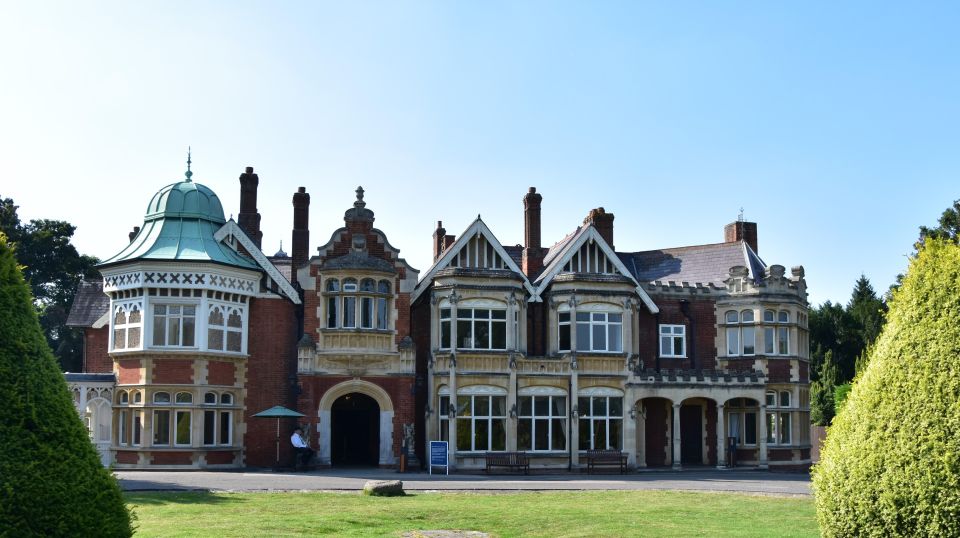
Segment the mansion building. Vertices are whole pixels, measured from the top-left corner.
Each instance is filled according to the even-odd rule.
[[[218,196],[193,179],[189,168],[184,180],[162,187],[149,202],[143,221],[99,268],[102,280],[82,282],[67,323],[84,331],[84,372],[66,374],[77,405],[106,464],[119,468],[180,469],[267,467],[292,464],[289,436],[294,426],[304,425],[318,466],[359,465],[394,467],[405,453],[411,462],[425,462],[428,441],[448,440],[450,466],[460,470],[483,469],[487,452],[524,451],[534,469],[584,469],[586,450],[622,449],[630,468],[710,466],[802,469],[810,464],[808,304],[803,268],[766,264],[758,254],[757,224],[740,219],[723,228],[723,242],[639,252],[619,252],[614,247],[614,215],[598,207],[554,245],[541,242],[541,194],[531,187],[523,198],[524,243],[505,246],[479,216],[458,236],[447,234],[440,221],[432,236],[433,264],[422,272],[410,266],[375,223],[360,187],[339,228],[322,244],[312,244],[308,225],[310,196],[302,186],[294,193],[291,252],[263,253],[257,205],[259,177],[250,167],[240,176],[241,199],[237,220],[226,219]],[[298,419],[260,418],[256,414],[279,404],[305,415]]]

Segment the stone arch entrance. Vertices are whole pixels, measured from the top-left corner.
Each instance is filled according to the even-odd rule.
[[[334,401],[331,410],[331,464],[335,466],[340,465],[362,465],[377,466],[379,462],[379,406],[373,398],[357,391],[340,397]]]
[[[318,414],[318,461],[322,466],[348,462],[334,461],[334,446],[339,436],[350,434],[356,443],[366,435],[369,452],[365,450],[361,453],[365,458],[362,463],[384,466],[396,465],[396,459],[393,448],[393,429],[394,407],[389,394],[381,387],[371,382],[355,379],[340,383],[326,391],[320,400]],[[346,429],[341,429],[340,419],[334,432],[335,413],[337,419],[349,418],[351,410],[356,411],[358,415],[368,417],[363,421],[367,428],[376,428],[374,435],[372,430]],[[340,456],[341,444],[337,444],[337,456]]]

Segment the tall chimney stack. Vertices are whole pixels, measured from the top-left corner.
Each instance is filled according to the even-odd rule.
[[[536,187],[530,187],[528,193],[523,197],[524,209],[524,218],[525,242],[522,256],[523,272],[531,278],[542,269],[543,264],[544,252],[541,246],[541,207],[542,195],[536,192]]]
[[[724,228],[724,242],[732,242],[743,241],[747,243],[755,253],[758,253],[758,242],[757,223],[740,220],[728,224]]]
[[[239,179],[241,184],[240,211],[238,215],[238,224],[256,245],[261,248],[262,234],[260,230],[260,221],[261,217],[257,210],[257,191],[259,180],[258,175],[254,173],[253,167],[246,167],[245,173],[240,175]]]
[[[434,262],[437,261],[445,249],[445,242],[444,240],[446,231],[441,221],[437,221],[437,227],[433,235],[433,244]]]
[[[309,238],[309,214],[310,196],[306,191],[305,187],[299,187],[297,192],[293,196],[292,200],[294,211],[294,217],[292,235],[292,260],[291,277],[292,283],[296,284],[298,279],[297,274],[298,269],[308,262]]]
[[[140,231],[141,228],[138,226],[134,226],[131,232],[128,235],[129,241],[131,244]]]
[[[584,225],[593,224],[601,236],[610,247],[614,249],[613,238],[613,228],[614,214],[606,212],[602,206],[591,210],[588,214],[584,221]]]

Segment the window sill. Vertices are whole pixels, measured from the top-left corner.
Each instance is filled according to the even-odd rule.
[[[357,333],[380,334],[392,334],[396,332],[392,329],[361,328],[360,327],[354,328],[344,328],[320,328],[321,333]]]

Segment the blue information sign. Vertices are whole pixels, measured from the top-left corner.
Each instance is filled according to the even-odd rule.
[[[429,462],[430,474],[432,474],[432,468],[435,466],[444,466],[447,474],[449,474],[448,455],[448,443],[445,441],[430,441],[430,447]]]

